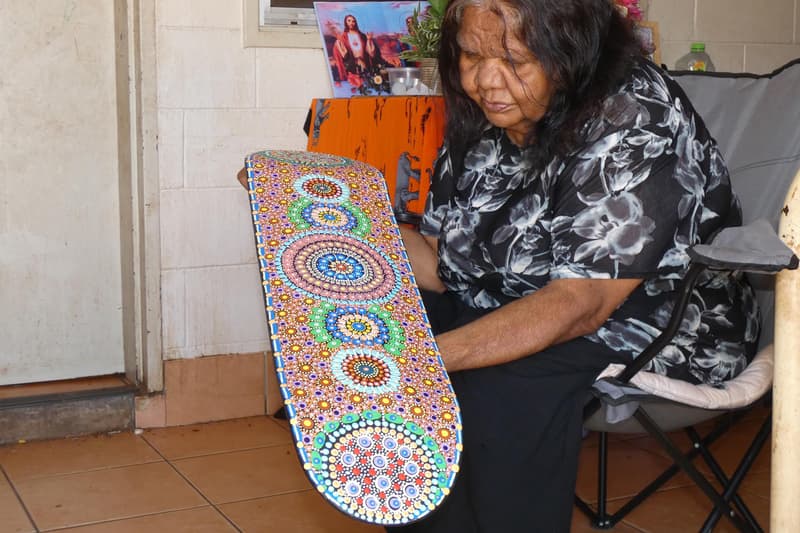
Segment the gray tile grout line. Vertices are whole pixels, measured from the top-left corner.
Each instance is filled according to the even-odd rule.
[[[270,448],[275,448],[288,445],[294,448],[293,442],[287,442],[285,443],[276,443],[272,444],[256,445],[248,447],[226,450],[202,453],[195,455],[189,455],[171,458],[167,458],[162,455],[167,462],[182,461],[227,454],[238,453]],[[150,446],[155,447],[155,445],[147,441]]]
[[[623,519],[619,522],[626,526],[631,528],[641,533],[651,533],[650,530],[644,529],[634,524],[628,522],[624,519]]]
[[[188,511],[205,508],[206,506],[200,505],[198,506],[169,510],[140,514],[118,518],[104,519],[78,524],[69,524],[55,527],[44,530],[47,533],[67,530],[77,528],[89,527],[98,525],[119,523],[135,519],[158,516],[177,512]]]
[[[141,438],[161,456],[166,462],[180,461],[225,454],[243,452],[289,445],[293,447],[295,446],[290,430],[284,427],[270,415],[261,415],[272,421],[272,423],[287,433],[288,438],[288,442],[280,442],[267,444],[255,445],[247,447],[202,453],[195,455],[187,455],[178,457],[168,458],[161,453],[157,448],[157,446],[148,440],[146,434],[138,435]],[[202,422],[197,424],[212,424],[216,422]],[[168,428],[151,428],[154,429],[170,429]]]
[[[161,462],[160,460],[155,459],[136,462],[117,465],[97,467],[80,470],[47,474],[25,476],[25,480],[39,480],[49,478],[58,478],[70,476],[74,476],[87,473],[95,473],[105,471],[110,471],[139,466],[155,464]]]
[[[58,473],[49,475],[32,476],[25,479],[38,480],[48,478],[57,478],[82,474],[116,470],[139,466],[158,464],[163,462],[168,464],[175,471],[175,467],[149,442],[140,436],[133,435],[141,439],[151,448],[157,453],[160,459],[148,460],[143,462],[139,462],[103,467],[97,467],[79,471]],[[168,511],[162,511],[106,520],[100,520],[83,524],[70,524],[49,529],[45,531],[57,531],[75,527],[97,524],[113,523],[138,518],[157,515],[186,510],[199,509],[204,506],[199,506],[195,507],[190,507]],[[15,494],[22,505],[29,519],[36,530],[36,533],[41,533],[41,531],[34,521],[12,481],[0,464],[0,472],[4,473]],[[187,479],[178,472],[176,472],[202,496],[204,500],[208,503],[228,521],[227,517],[213,504],[206,498],[204,494]],[[242,532],[235,524],[231,524],[237,531]]]
[[[174,471],[199,493],[209,504],[213,508],[218,512],[239,532],[244,533],[218,506],[209,500],[203,492],[172,464],[172,460],[167,458],[151,443],[141,436],[144,441],[155,450]],[[267,498],[310,491],[314,491],[313,486],[305,489],[289,490],[279,492],[265,496],[258,496],[245,498],[224,503],[219,505],[224,505],[254,501]],[[279,444],[275,445],[268,445],[221,452],[217,452],[189,457],[176,458],[175,461],[233,453],[241,451],[249,451],[280,446],[284,444]]]
[[[137,436],[140,438],[157,453],[170,468],[190,486],[218,513],[239,533],[244,533],[242,529],[241,529],[214,503],[190,480],[168,459],[150,442],[142,435]]]
[[[203,457],[208,457],[218,455],[276,447],[288,444],[293,446],[293,441],[290,432],[271,416],[266,415],[273,423],[288,433],[290,438],[290,442],[277,444],[257,446],[235,450],[208,453],[195,456],[181,457],[171,460],[167,458],[157,449],[155,445],[146,439],[145,435],[139,435],[155,452],[159,454],[169,466],[191,486],[218,512],[238,531],[242,532],[224,512],[219,509],[217,505],[210,501],[202,491],[197,487],[172,464],[172,460],[179,461]],[[251,497],[224,503],[223,505],[254,501],[262,499],[306,492],[315,492],[313,487],[309,487],[305,489],[287,490],[264,496]]]
[[[41,531],[40,530],[23,499],[19,493],[16,486],[13,482],[3,466],[0,464],[0,472],[6,480],[9,486],[15,495],[31,524],[37,533]]]

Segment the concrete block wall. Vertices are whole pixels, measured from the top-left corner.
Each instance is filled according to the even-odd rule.
[[[800,0],[649,0],[647,8],[647,18],[659,24],[662,49],[662,62],[672,69],[679,57],[688,52],[692,41],[703,41],[718,71],[762,73],[768,73],[792,59],[800,58]]]
[[[264,149],[304,149],[306,140],[302,127],[311,98],[331,95],[324,58],[320,49],[242,48],[240,0],[159,0],[157,4],[158,140],[161,195],[163,351],[165,359],[179,359],[230,353],[250,353],[268,350],[259,272],[256,261],[247,194],[234,178],[247,153]]]

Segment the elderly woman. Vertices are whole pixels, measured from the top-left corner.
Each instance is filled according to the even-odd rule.
[[[404,239],[462,409],[465,447],[461,471],[451,494],[430,518],[401,530],[428,532],[569,532],[580,441],[582,408],[592,381],[609,362],[628,362],[661,332],[676,298],[675,288],[687,271],[687,247],[706,240],[723,227],[740,224],[740,213],[719,149],[681,89],[659,69],[645,59],[629,25],[608,0],[451,0],[443,24],[440,68],[448,115],[445,143],[438,160],[419,234],[404,230]],[[659,355],[649,370],[685,380],[715,384],[737,375],[752,357],[758,332],[758,313],[751,289],[733,273],[723,272],[705,277],[696,291],[675,342]]]

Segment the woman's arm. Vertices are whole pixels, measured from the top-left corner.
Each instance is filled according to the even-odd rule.
[[[436,340],[448,372],[494,365],[512,361],[535,353],[553,345],[595,332],[640,283],[641,279],[561,279],[552,281],[542,289],[504,306],[462,327],[437,336]]]
[[[445,291],[445,287],[438,275],[438,242],[436,238],[423,235],[412,229],[400,226],[401,234],[417,284],[420,288],[441,293]]]

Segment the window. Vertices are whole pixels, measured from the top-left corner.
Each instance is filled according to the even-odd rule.
[[[285,47],[318,48],[322,47],[313,8],[313,0],[243,0],[243,47]],[[359,0],[343,0],[347,1],[361,1]]]
[[[242,11],[243,17],[242,26],[244,47],[284,47],[307,48],[321,48],[321,42],[316,24],[313,8],[313,0],[242,0],[243,4]]]
[[[259,0],[260,26],[310,25],[311,26],[316,26],[316,19],[314,15],[313,4],[313,0]]]

